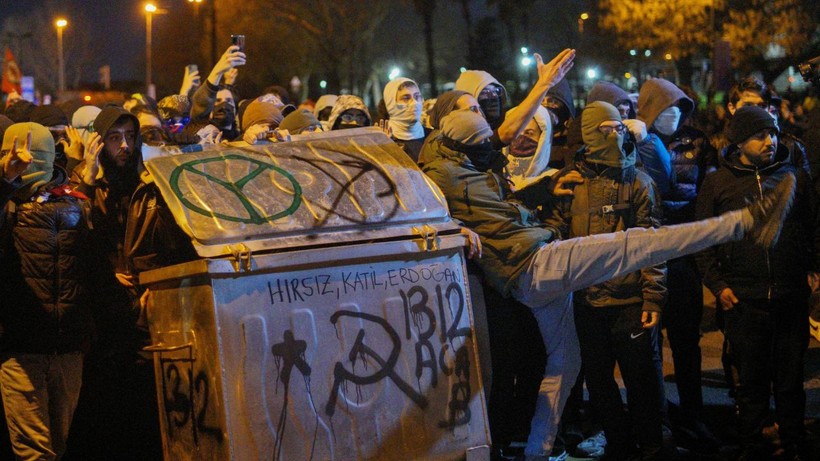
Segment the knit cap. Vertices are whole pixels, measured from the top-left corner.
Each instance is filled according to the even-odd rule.
[[[320,125],[319,121],[313,114],[313,113],[306,110],[295,110],[286,116],[279,125],[279,129],[283,129],[294,135],[299,134],[305,129],[311,126]]]
[[[460,143],[470,146],[479,145],[488,141],[491,137],[493,132],[489,125],[482,115],[467,109],[463,110],[454,110],[442,118],[441,123],[441,132],[445,137]]]
[[[269,124],[271,129],[278,128],[284,118],[281,112],[274,103],[264,102],[258,100],[254,100],[245,109],[242,119],[242,127],[244,131],[256,124]]]
[[[775,120],[765,109],[755,106],[743,106],[736,111],[729,124],[728,137],[729,141],[734,144],[741,143],[762,130],[769,129],[779,132],[779,129]]]

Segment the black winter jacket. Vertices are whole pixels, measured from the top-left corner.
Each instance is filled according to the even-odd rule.
[[[3,333],[3,350],[27,353],[63,353],[87,349],[93,334],[90,301],[88,294],[88,248],[86,220],[79,199],[69,196],[58,197],[53,195],[43,201],[10,201],[5,203],[0,224],[0,291],[0,323]]]
[[[743,208],[749,200],[758,200],[764,191],[773,188],[788,171],[797,175],[796,198],[792,209],[786,219],[778,243],[767,252],[747,239],[714,247],[699,253],[696,258],[706,286],[717,296],[726,288],[731,288],[738,298],[749,300],[765,300],[808,291],[806,272],[817,270],[820,245],[820,228],[817,224],[816,197],[807,174],[789,163],[789,151],[782,143],[777,150],[774,163],[760,169],[740,163],[737,146],[730,146],[722,153],[723,163],[722,167],[705,178],[697,203],[696,218],[703,219],[716,216],[724,212]]]

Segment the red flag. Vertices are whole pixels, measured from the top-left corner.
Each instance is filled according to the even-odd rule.
[[[9,93],[15,91],[22,94],[21,83],[22,74],[17,64],[13,54],[10,48],[6,47],[2,70],[2,92]]]

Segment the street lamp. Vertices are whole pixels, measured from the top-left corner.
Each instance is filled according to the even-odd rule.
[[[57,29],[58,59],[58,90],[61,94],[65,89],[64,59],[63,50],[63,30],[68,24],[67,20],[63,18],[58,18],[55,23]]]
[[[153,98],[155,98],[155,92],[152,80],[152,20],[154,14],[164,14],[168,13],[168,9],[161,9],[152,3],[146,3],[144,7],[146,14],[146,90],[147,94]]]
[[[583,34],[584,30],[584,21],[588,20],[589,18],[589,14],[585,12],[579,16],[578,23],[578,25],[579,33]]]

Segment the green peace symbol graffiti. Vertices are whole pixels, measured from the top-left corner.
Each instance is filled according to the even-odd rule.
[[[256,224],[274,221],[282,217],[292,215],[301,205],[302,191],[301,186],[290,173],[274,165],[236,154],[230,154],[224,156],[191,161],[178,166],[172,173],[169,180],[171,188],[184,206],[200,214],[210,217],[214,217],[229,221]],[[248,213],[248,217],[231,216],[205,209],[185,198],[179,185],[180,175],[185,172],[201,176],[223,187],[234,194]],[[265,171],[272,170],[286,178],[292,185],[294,192],[293,201],[287,209],[269,216],[262,216],[242,191],[245,185]],[[215,177],[195,168],[195,166],[213,162],[221,162],[225,160],[241,160],[254,164],[258,167],[236,182],[229,182]]]

